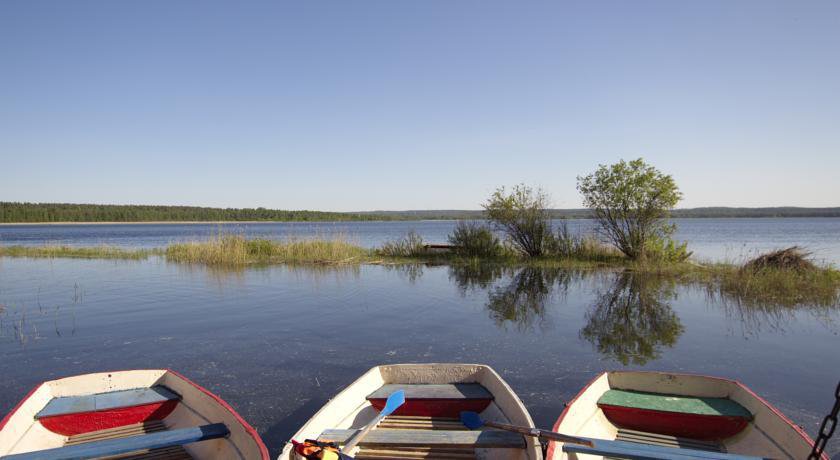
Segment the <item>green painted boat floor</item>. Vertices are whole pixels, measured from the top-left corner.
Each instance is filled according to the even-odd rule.
[[[598,401],[598,404],[653,410],[703,415],[744,417],[751,419],[752,415],[748,410],[739,404],[727,398],[717,398],[697,397],[663,394],[624,390],[607,390]]]

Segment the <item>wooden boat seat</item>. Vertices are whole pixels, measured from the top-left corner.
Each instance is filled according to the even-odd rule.
[[[155,450],[162,450],[195,442],[226,437],[230,434],[228,428],[222,423],[212,424],[182,429],[158,431],[144,434],[85,442],[69,445],[62,447],[5,456],[2,460],[49,460],[113,457],[120,458],[126,454],[132,454]]]
[[[744,430],[753,418],[748,410],[734,401],[727,398],[699,397],[612,389],[604,393],[596,403],[606,417],[616,428],[701,440],[714,441],[729,438]]]
[[[739,404],[727,398],[696,397],[611,389],[605,392],[598,401],[598,406],[614,406],[639,409],[669,412],[677,412],[690,414],[735,417],[752,419],[752,414],[745,408]]]
[[[448,448],[526,448],[526,442],[520,434],[505,431],[493,430],[481,431],[459,430],[398,429],[374,429],[358,445],[364,447],[392,448],[397,447]],[[327,429],[317,438],[321,441],[332,441],[342,445],[358,430],[351,429]]]
[[[90,395],[60,397],[52,399],[34,418],[38,419],[87,412],[92,412],[166,402],[181,399],[180,395],[163,386],[156,386],[149,388],[143,388],[109,392]]]
[[[404,390],[406,400],[417,399],[444,399],[448,400],[459,399],[484,399],[491,400],[494,398],[492,394],[480,384],[474,383],[461,383],[457,384],[386,384],[366,397],[368,400],[377,399],[386,399],[389,395],[398,390]]]
[[[488,390],[478,383],[459,383],[457,384],[387,384],[368,395],[367,399],[375,409],[382,410],[389,395],[398,390],[405,391],[405,403],[393,414],[401,416],[420,416],[458,418],[461,411],[483,412],[495,398]]]

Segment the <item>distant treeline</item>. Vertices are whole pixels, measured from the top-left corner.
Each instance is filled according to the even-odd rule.
[[[478,210],[432,210],[410,211],[335,212],[277,210],[262,208],[216,208],[181,206],[121,205],[0,202],[0,223],[55,222],[137,222],[166,221],[346,221],[482,219],[485,212]],[[840,207],[830,208],[810,208],[788,207],[758,208],[705,207],[707,208],[679,209],[672,212],[673,217],[684,218],[746,217],[840,217]],[[589,209],[554,209],[549,211],[553,218],[591,218]]]
[[[347,221],[394,220],[396,217],[364,213],[343,213],[333,212],[276,210],[263,208],[217,208],[182,206],[124,205],[71,204],[61,203],[32,203],[0,202],[0,223],[52,222],[142,222],[165,221]]]

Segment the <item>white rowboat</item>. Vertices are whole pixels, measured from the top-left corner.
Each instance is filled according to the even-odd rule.
[[[96,373],[63,378],[42,383],[34,389],[0,422],[0,457],[5,460],[91,458],[101,457],[173,459],[268,459],[268,452],[255,430],[220,398],[175,372],[170,370],[155,369]]]
[[[399,364],[373,367],[326,404],[291,439],[300,442],[307,440],[334,441],[340,446],[376,417],[388,396],[399,390],[405,391],[405,403],[395,412],[387,417],[350,452],[342,452],[361,460],[377,458],[404,459],[434,458],[443,459],[467,459],[471,458],[537,460],[542,459],[541,447],[536,439],[505,431],[495,430],[469,431],[458,419],[460,411],[475,411],[488,420],[530,427],[534,426],[528,411],[507,383],[491,367],[475,364]],[[279,458],[283,460],[294,460],[297,456],[292,445],[288,443]]]

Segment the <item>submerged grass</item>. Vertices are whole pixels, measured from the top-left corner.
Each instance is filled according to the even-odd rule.
[[[369,259],[372,252],[341,239],[322,240],[308,239],[295,239],[287,241],[278,241],[263,239],[248,239],[240,235],[219,235],[214,239],[172,244],[167,247],[164,254],[167,260],[175,262],[201,264],[217,266],[240,266],[252,264],[296,263],[335,264],[360,263]]]
[[[45,245],[43,246],[0,246],[0,256],[15,257],[50,258],[76,258],[99,259],[123,259],[142,260],[159,252],[155,250],[141,249],[127,249],[110,246],[84,247],[73,247],[61,245]]]

